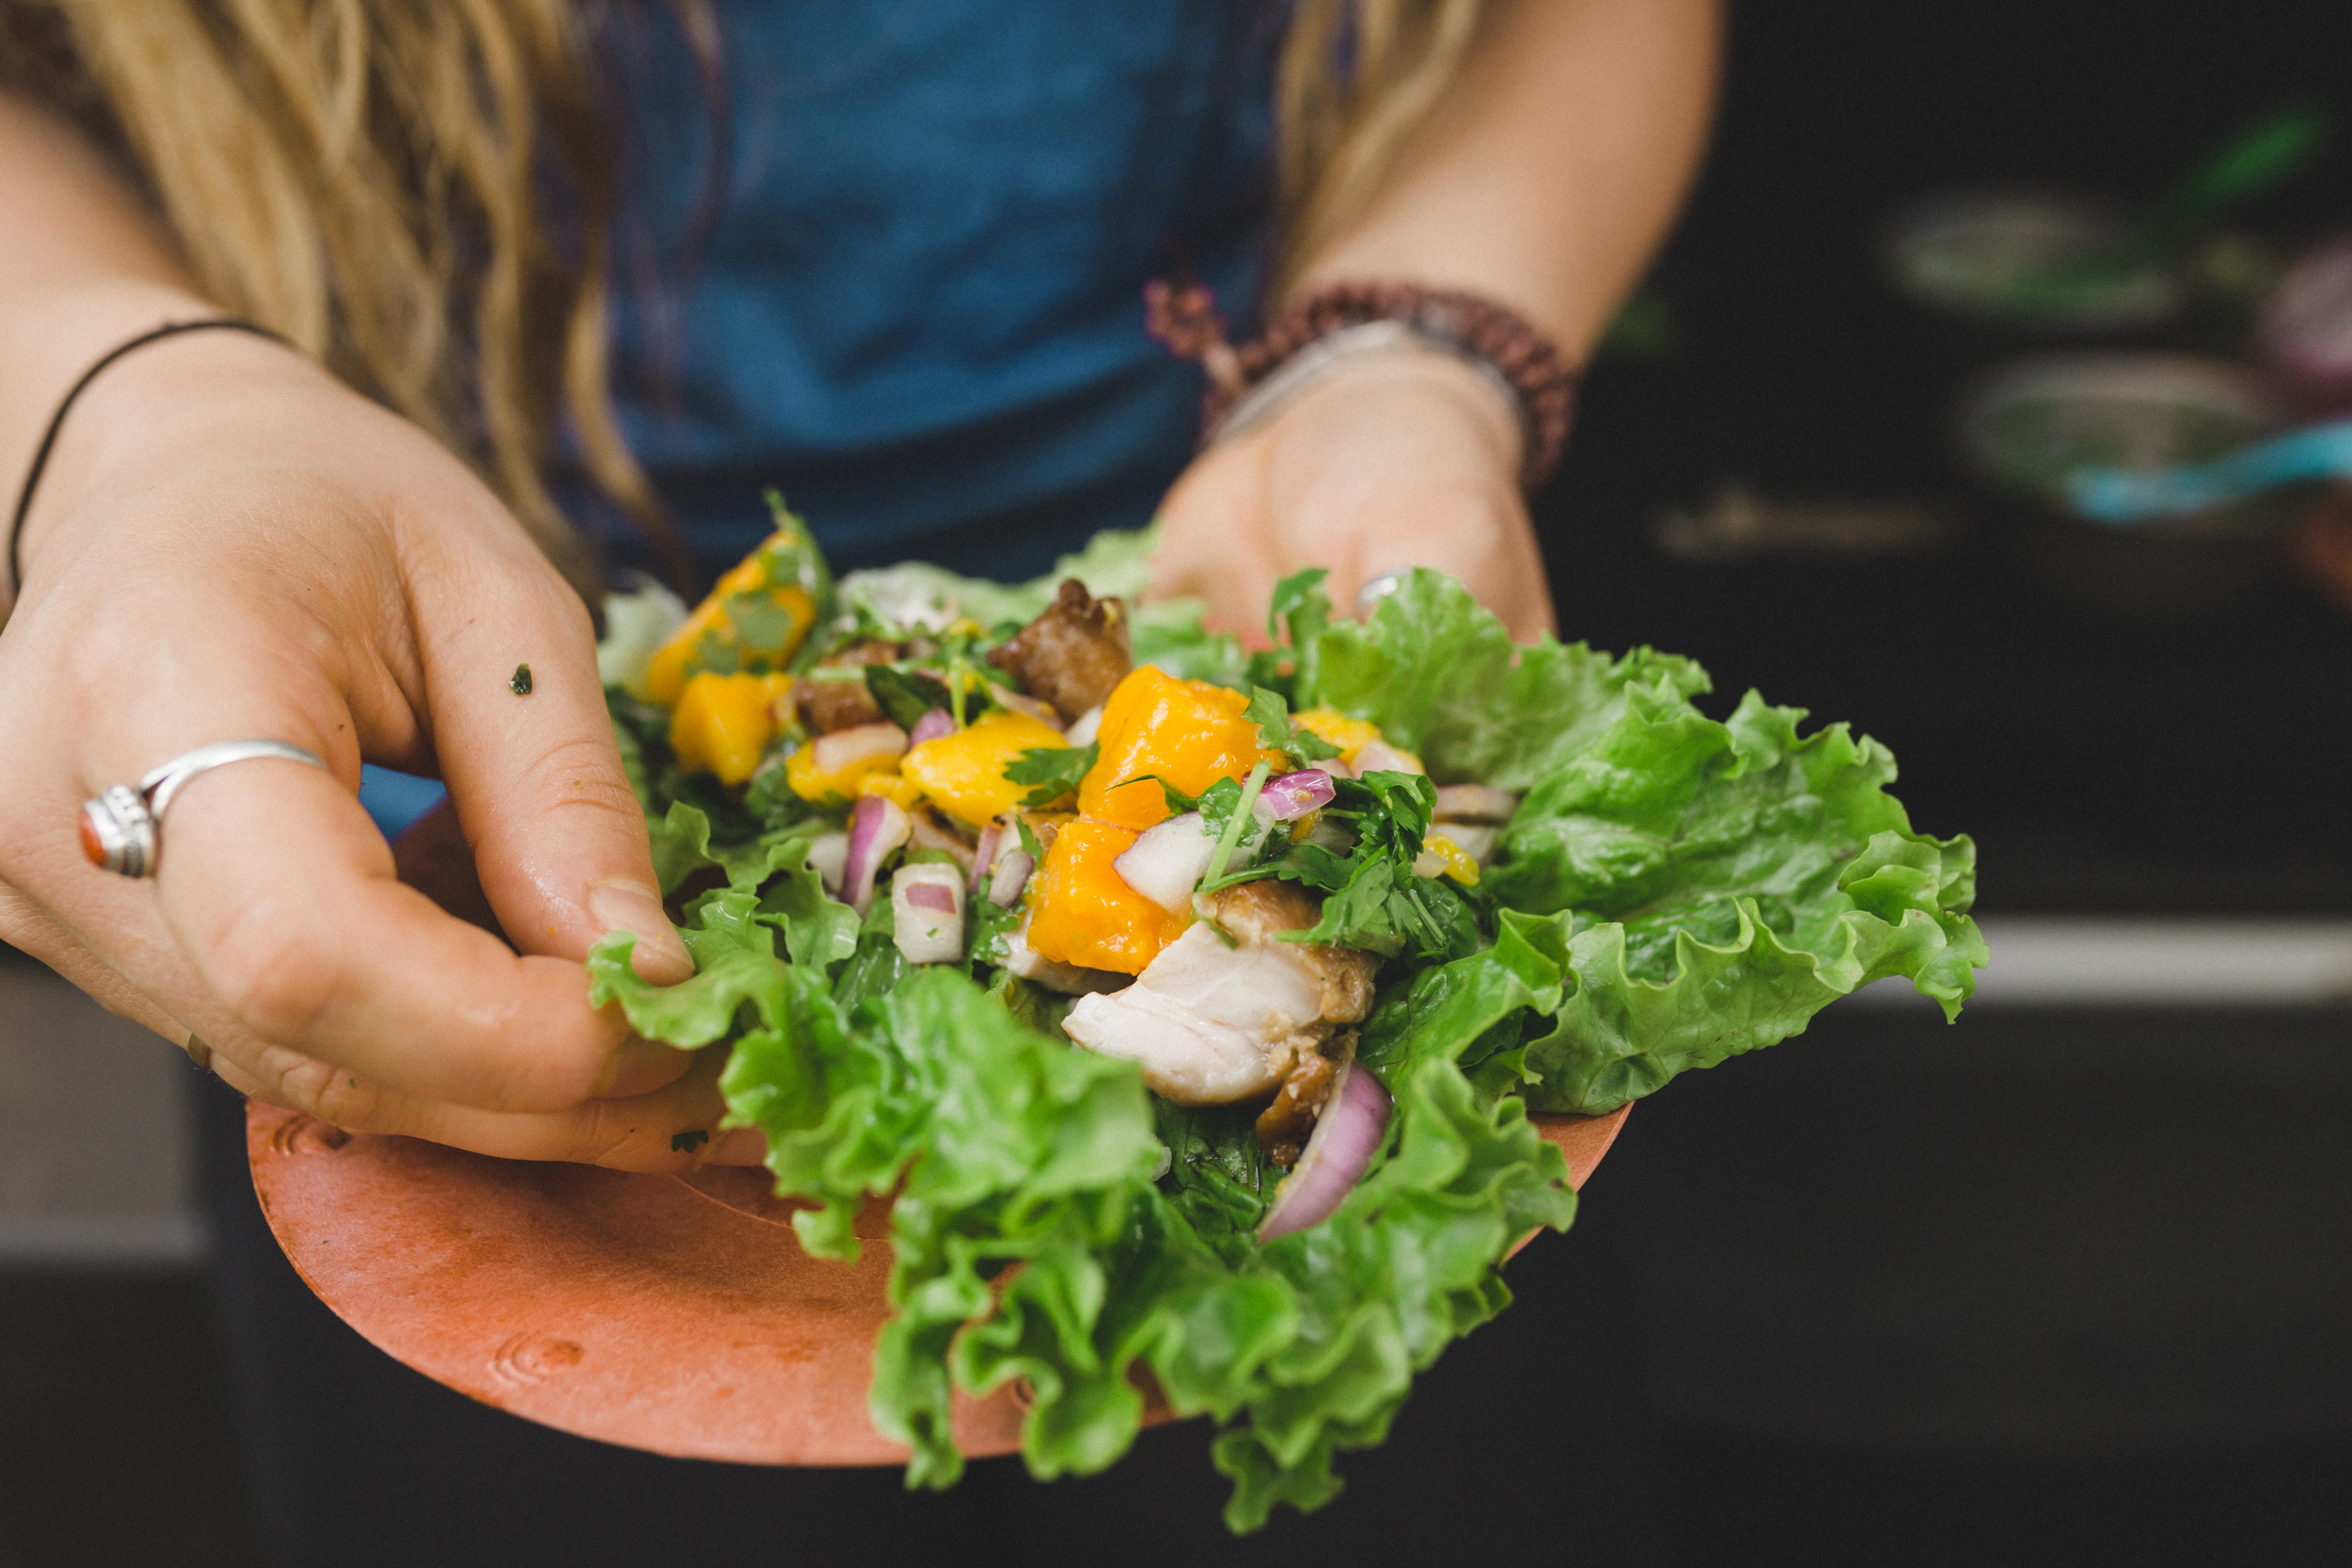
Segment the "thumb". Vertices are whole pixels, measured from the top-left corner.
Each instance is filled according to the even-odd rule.
[[[667,984],[692,973],[693,964],[662,906],[642,810],[622,766],[596,669],[593,630],[584,605],[551,567],[519,543],[411,576],[420,653],[435,749],[465,837],[473,848],[482,889],[508,935],[523,952],[578,959],[608,931],[636,932],[635,969],[646,980]]]

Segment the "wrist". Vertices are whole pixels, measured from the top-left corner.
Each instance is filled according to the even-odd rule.
[[[1515,489],[1526,458],[1526,434],[1515,392],[1484,368],[1438,346],[1409,340],[1356,348],[1308,366],[1312,374],[1287,386],[1275,386],[1272,377],[1252,394],[1264,393],[1267,401],[1253,409],[1247,398],[1238,404],[1212,437],[1212,447],[1279,426],[1292,416],[1319,424],[1335,415],[1347,418],[1349,405],[1377,405],[1392,422],[1398,404],[1409,405],[1412,420],[1444,420],[1469,433],[1470,446],[1489,459],[1501,484]]]
[[[1352,395],[1412,395],[1451,409],[1473,426],[1508,475],[1517,476],[1526,465],[1528,434],[1517,394],[1509,383],[1484,363],[1418,337],[1389,321],[1339,331],[1312,344],[1234,402],[1210,437],[1212,447],[1245,437],[1255,429],[1272,424],[1295,406]]]
[[[90,514],[93,497],[141,484],[145,475],[178,468],[214,445],[207,438],[226,421],[252,426],[257,399],[299,386],[324,373],[281,342],[257,331],[214,328],[158,334],[163,323],[150,317],[79,366],[46,417],[55,425],[46,451],[28,459],[7,506],[25,508],[13,541],[16,563],[27,579],[47,542],[74,531],[74,519]],[[198,303],[174,310],[167,321],[207,324],[225,320],[218,309]]]
[[[1507,306],[1482,296],[1406,282],[1343,282],[1330,284],[1284,309],[1257,338],[1238,347],[1226,342],[1224,321],[1205,286],[1154,280],[1145,289],[1147,330],[1180,356],[1200,360],[1212,380],[1203,410],[1204,441],[1213,441],[1258,419],[1344,360],[1391,347],[1415,345],[1448,353],[1481,372],[1507,393],[1521,429],[1519,481],[1529,490],[1542,486],[1564,447],[1578,378],[1549,337]]]

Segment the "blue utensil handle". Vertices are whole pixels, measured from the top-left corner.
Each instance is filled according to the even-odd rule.
[[[2352,417],[2291,432],[2209,463],[2144,472],[2110,468],[2080,469],[2067,477],[2066,497],[2076,511],[2096,521],[2123,524],[2209,510],[2284,485],[2333,478],[2352,479]]]

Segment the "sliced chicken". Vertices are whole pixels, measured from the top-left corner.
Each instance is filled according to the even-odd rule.
[[[1277,933],[1313,926],[1319,913],[1313,899],[1291,884],[1268,879],[1227,889],[1211,898],[1210,919],[1195,924],[1155,958],[1131,987],[1081,1000],[1064,1024],[1069,1037],[1089,1050],[1141,1064],[1151,1089],[1181,1104],[1226,1104],[1271,1093],[1343,1027],[1361,1021],[1370,1008],[1375,956],[1349,950],[1280,942]]]
[[[1003,966],[1020,978],[1048,990],[1070,995],[1084,995],[1123,989],[1129,984],[1129,977],[1117,973],[1068,964],[1041,957],[1026,943],[1027,922],[1025,919],[1020,927],[1006,935]]]
[[[1095,600],[1079,579],[1068,577],[1061,584],[1053,605],[989,656],[990,663],[1017,678],[1029,693],[1051,704],[1066,725],[1102,703],[1132,667],[1130,636],[1123,602],[1117,598]]]

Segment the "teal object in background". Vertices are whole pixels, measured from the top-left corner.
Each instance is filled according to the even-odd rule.
[[[2282,486],[2329,479],[2352,479],[2352,418],[2298,429],[2211,462],[2147,472],[2108,468],[2079,470],[2067,479],[2068,500],[2081,515],[2105,523],[2124,525],[2212,510]]]

